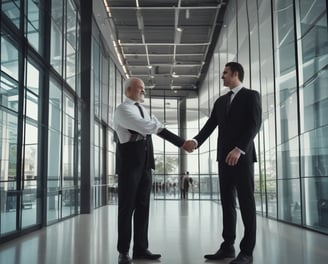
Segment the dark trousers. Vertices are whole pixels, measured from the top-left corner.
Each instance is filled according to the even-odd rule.
[[[134,243],[133,250],[136,251],[144,250],[148,248],[148,231],[149,211],[150,195],[152,182],[151,169],[147,167],[145,161],[145,164],[138,167],[130,168],[128,164],[123,167],[119,175],[118,186],[118,239],[117,248],[120,253],[128,253],[130,247],[132,228],[132,215],[133,217]]]
[[[254,164],[250,162],[246,163],[241,157],[237,166],[228,166],[223,162],[219,163],[219,167],[220,191],[223,216],[223,232],[222,234],[224,241],[221,246],[223,248],[228,248],[234,245],[236,234],[236,193],[237,195],[242,219],[244,226],[244,235],[240,243],[240,251],[248,255],[252,255],[255,246],[256,238],[256,209],[254,195]]]

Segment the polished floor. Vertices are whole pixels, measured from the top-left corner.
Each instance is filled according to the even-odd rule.
[[[110,205],[95,210],[92,214],[78,216],[29,234],[4,244],[0,245],[0,264],[116,264],[118,255],[116,249],[117,205]],[[149,232],[150,250],[163,255],[160,261],[134,261],[134,263],[192,264],[210,263],[203,259],[204,254],[216,252],[221,240],[220,236],[222,229],[220,204],[208,201],[152,201]],[[254,254],[254,264],[283,264],[287,263],[308,264],[328,264],[328,236],[268,219],[258,216],[258,225],[257,243]],[[241,219],[239,217],[237,226],[238,232],[236,246],[237,253],[242,233]],[[229,263],[230,259],[222,261],[210,262],[213,263]]]

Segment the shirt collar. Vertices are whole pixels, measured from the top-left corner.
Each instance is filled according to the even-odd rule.
[[[241,82],[239,85],[231,89],[231,90],[234,94],[235,95],[243,88],[243,84]]]
[[[138,101],[135,101],[131,99],[128,97],[126,97],[125,102],[129,104],[134,104]]]

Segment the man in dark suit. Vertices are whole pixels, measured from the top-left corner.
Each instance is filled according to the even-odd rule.
[[[197,136],[183,145],[184,149],[190,152],[195,148],[201,146],[203,142],[207,139],[217,126],[219,130],[217,149],[217,158],[219,170],[220,193],[223,216],[223,242],[218,251],[214,254],[205,255],[205,259],[216,260],[235,257],[235,253],[234,244],[236,236],[236,192],[237,192],[240,209],[245,231],[244,236],[240,244],[240,252],[236,258],[229,263],[234,264],[244,264],[253,262],[252,254],[255,246],[256,236],[256,211],[254,195],[254,162],[256,162],[256,154],[254,144],[254,138],[260,129],[262,116],[260,96],[258,92],[243,87],[242,83],[244,76],[243,66],[235,62],[230,62],[225,65],[222,77],[225,86],[229,87],[230,92],[218,98],[214,105],[212,112],[208,120]]]
[[[132,263],[128,253],[129,251],[132,232],[132,215],[134,224],[134,234],[133,259],[148,259],[152,260],[160,258],[161,254],[153,254],[148,249],[148,231],[149,209],[150,197],[152,181],[151,169],[154,169],[153,143],[152,143],[151,134],[156,134],[161,137],[179,147],[183,146],[184,140],[164,128],[163,124],[154,116],[149,115],[148,111],[140,104],[144,101],[144,84],[142,80],[137,78],[131,78],[125,82],[125,92],[126,98],[124,102],[116,108],[114,118],[114,125],[115,131],[119,140],[118,147],[118,188],[118,237],[117,248],[119,252],[118,264],[125,264]]]

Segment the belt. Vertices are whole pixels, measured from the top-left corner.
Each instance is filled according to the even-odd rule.
[[[129,142],[135,142],[143,140],[147,140],[145,139],[147,138],[139,134],[132,134],[130,137]]]

